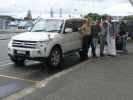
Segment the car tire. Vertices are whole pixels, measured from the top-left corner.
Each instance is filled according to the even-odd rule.
[[[19,58],[11,58],[13,57],[10,58],[13,63],[17,66],[20,66],[24,65],[25,59]]]
[[[83,50],[81,48],[78,53],[81,59],[84,57],[83,52]]]
[[[60,68],[61,66],[60,67],[62,60],[62,50],[59,48],[61,47],[55,46],[51,51],[49,56],[47,60],[47,65],[52,68]]]

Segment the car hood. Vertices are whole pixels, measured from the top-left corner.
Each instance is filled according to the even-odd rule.
[[[53,38],[58,34],[60,33],[56,33],[42,32],[26,32],[24,33],[20,33],[20,34],[13,37],[12,38],[12,39],[17,40],[24,40],[27,41],[25,40],[30,41],[45,41]]]

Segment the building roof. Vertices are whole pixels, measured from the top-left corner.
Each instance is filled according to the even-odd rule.
[[[3,19],[13,20],[16,19],[11,16],[4,15],[0,15],[0,18]]]

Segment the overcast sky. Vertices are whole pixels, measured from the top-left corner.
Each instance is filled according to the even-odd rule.
[[[51,10],[49,9],[52,8],[57,12],[59,8],[62,8],[63,10],[63,12],[70,13],[81,14],[85,14],[91,12],[95,12],[100,14],[104,14],[106,13],[112,15],[120,15],[124,16],[125,15],[129,15],[133,14],[133,8],[129,2],[128,0],[0,0],[0,14],[4,15],[5,14],[11,15],[19,17],[22,17],[26,15],[28,9],[32,11],[32,15],[35,17],[41,14],[47,13]]]

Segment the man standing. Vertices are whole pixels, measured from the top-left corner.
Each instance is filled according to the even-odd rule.
[[[97,41],[98,35],[99,31],[98,33],[99,30],[98,30],[96,25],[93,24],[91,28],[91,36],[92,34],[91,45],[92,51],[91,52],[93,57],[96,58],[97,58],[96,51]]]
[[[99,27],[100,27],[99,37],[100,47],[100,56],[103,57],[104,57],[104,49],[106,40],[107,30],[107,22],[106,24],[105,19],[104,17],[100,23]]]
[[[128,54],[127,45],[127,39],[128,35],[127,30],[127,26],[124,21],[121,21],[120,26],[120,38],[121,36],[123,46],[122,49],[125,54]]]
[[[111,17],[110,16],[106,16],[107,30],[107,37],[106,35],[107,43],[108,51],[108,55],[114,57],[116,56],[116,46],[115,43],[116,45],[115,40],[116,40],[115,37],[115,33],[113,27],[113,23],[111,21]]]

